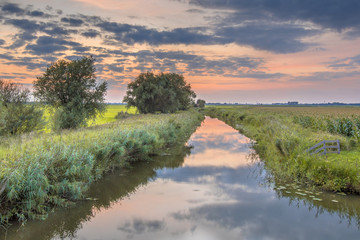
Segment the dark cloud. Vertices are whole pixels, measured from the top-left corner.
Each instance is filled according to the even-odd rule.
[[[292,53],[302,51],[308,48],[311,44],[302,42],[301,39],[307,36],[312,36],[319,33],[319,31],[312,30],[308,30],[294,26],[288,25],[257,25],[252,24],[244,26],[236,27],[223,27],[217,29],[216,33],[221,36],[229,42],[234,42],[240,45],[246,45],[251,46],[257,49],[269,51],[279,53]]]
[[[189,9],[185,12],[196,14],[201,14],[205,13],[205,11],[200,9]]]
[[[40,27],[40,26],[36,21],[25,19],[9,19],[5,21],[5,24],[10,24],[16,27],[26,31],[37,31]]]
[[[225,9],[236,11],[238,15],[253,16],[252,19],[263,18],[287,21],[294,21],[298,20],[302,21],[311,22],[325,28],[330,28],[338,30],[354,27],[359,27],[360,23],[360,2],[356,0],[295,0],[291,1],[285,0],[274,0],[270,1],[266,0],[229,0],[225,1],[221,0],[190,0],[190,3],[199,6],[206,8]]]
[[[36,11],[31,11],[27,14],[30,16],[37,17],[41,17],[45,16],[45,13],[41,11],[35,10]]]
[[[109,65],[108,64],[108,69],[112,71],[122,73],[124,71],[124,67],[122,66],[120,66],[113,64]]]
[[[25,45],[29,42],[37,38],[31,30],[29,31],[25,31],[21,33],[14,35],[12,44],[7,48],[9,49],[16,49]]]
[[[26,11],[25,10],[19,7],[18,4],[9,3],[5,3],[7,4],[4,4],[1,8],[2,11],[10,14],[22,14]]]
[[[49,35],[62,36],[60,35],[78,34],[77,30],[67,28],[70,26],[75,27],[82,26],[86,23],[91,28],[83,30],[80,34],[85,37],[92,38],[99,36],[104,35],[104,43],[110,45],[145,43],[155,46],[165,44],[183,44],[187,45],[194,44],[208,45],[217,44],[227,44],[234,43],[240,45],[247,45],[261,50],[265,50],[277,53],[292,53],[302,51],[312,45],[302,42],[302,38],[319,34],[319,31],[306,29],[301,26],[286,24],[281,24],[270,22],[266,24],[255,22],[239,25],[237,24],[237,19],[235,15],[228,15],[222,22],[206,27],[200,27],[178,28],[162,31],[138,25],[133,25],[109,21],[96,16],[79,15],[64,16],[58,21],[54,20],[50,21],[39,22],[27,19],[7,19],[4,24],[10,24],[24,31],[43,32]],[[43,12],[37,11],[32,11],[35,15],[44,16]],[[202,9],[191,9],[188,11],[201,13]],[[235,5],[230,1],[224,5],[229,7]],[[197,4],[201,6],[208,6],[205,1]],[[210,6],[219,6],[216,1]]]
[[[36,44],[30,44],[26,46],[26,49],[37,55],[41,55],[53,53],[60,51],[63,51],[69,49],[69,47],[81,47],[81,44],[77,43],[78,42],[69,41],[59,38],[55,38],[48,36],[42,36],[37,39]]]
[[[83,35],[85,37],[90,38],[94,38],[98,36],[101,36],[100,32],[92,29],[91,29],[89,30],[88,30],[84,32],[81,33],[81,35]]]
[[[6,53],[4,54],[0,54],[0,59],[13,60],[14,58],[15,57],[10,54]]]
[[[41,31],[49,35],[56,36],[65,36],[71,34],[69,33],[74,33],[78,32],[74,30],[69,30],[63,27],[53,23],[46,23],[42,25]]]
[[[48,63],[36,57],[23,57],[19,58],[15,58],[11,61],[8,62],[8,64],[10,64],[18,66],[24,66],[31,70],[38,69],[40,69],[46,67]]]
[[[118,230],[131,234],[139,234],[153,232],[159,231],[163,230],[165,226],[165,221],[153,220],[134,219],[130,222],[127,222],[121,226],[118,227]]]
[[[90,47],[76,46],[72,48],[74,49],[73,50],[77,51],[78,52],[86,53],[90,51],[92,49]]]
[[[63,17],[62,19],[61,17],[61,22],[67,23],[71,26],[81,26],[84,22],[83,20],[75,18],[71,18]]]
[[[136,43],[148,43],[152,45],[171,44],[202,44],[204,45],[220,43],[224,43],[221,38],[218,39],[217,37],[200,33],[206,29],[200,28],[178,28],[168,31],[159,31],[155,29],[151,29],[141,26],[136,25],[122,24],[103,20],[96,25],[102,30],[113,34],[111,39],[116,41],[112,44],[117,44],[120,42],[132,45]]]
[[[6,42],[2,39],[0,39],[0,45],[4,45],[5,43]]]

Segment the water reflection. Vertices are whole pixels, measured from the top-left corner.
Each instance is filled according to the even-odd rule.
[[[193,147],[189,156],[189,148],[173,150],[172,155],[159,157],[148,163],[140,163],[130,170],[118,172],[108,176],[104,180],[93,185],[89,193],[90,200],[82,202],[68,209],[61,209],[50,215],[48,220],[41,222],[34,221],[21,228],[10,228],[6,239],[157,239],[332,239],[358,239],[359,227],[360,198],[356,196],[341,196],[328,193],[321,193],[313,189],[305,189],[292,183],[269,182],[262,163],[251,152],[249,139],[241,135],[234,129],[215,119],[207,119],[189,141]]]

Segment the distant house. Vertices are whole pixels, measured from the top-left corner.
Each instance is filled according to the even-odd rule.
[[[297,101],[290,101],[289,100],[288,105],[297,105],[300,103]]]

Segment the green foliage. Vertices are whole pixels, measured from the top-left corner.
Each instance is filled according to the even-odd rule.
[[[90,57],[84,57],[78,60],[69,61],[65,60],[59,60],[51,64],[42,76],[37,78],[34,82],[34,95],[42,102],[51,106],[55,109],[54,119],[54,123],[53,127],[56,129],[63,129],[76,128],[80,126],[86,126],[88,120],[96,117],[97,114],[105,111],[105,96],[107,88],[107,83],[105,82],[98,84],[96,80],[94,62],[94,58]]]
[[[185,110],[193,105],[196,94],[191,90],[191,86],[185,82],[184,77],[181,75],[173,73],[162,73],[158,75],[149,72],[140,74],[134,81],[128,84],[128,89],[123,101],[127,103],[129,107],[134,105],[142,113],[154,113],[158,111],[162,113],[173,113],[179,110]]]
[[[322,116],[309,116],[296,115],[294,118],[294,122],[304,127],[309,128],[316,130],[324,130],[329,132],[329,133],[342,135],[348,137],[354,137],[358,138],[358,133],[360,129],[360,122],[358,118],[354,117],[344,117],[338,118],[340,117]]]
[[[44,124],[42,120],[43,112],[37,108],[36,108],[35,104],[28,104],[30,96],[30,92],[28,89],[24,89],[19,85],[15,83],[6,81],[0,80],[0,135],[11,135],[23,133],[28,132],[42,128]]]
[[[200,108],[204,108],[205,107],[206,101],[201,99],[198,99],[195,106]]]
[[[203,118],[201,114],[191,111],[172,115],[135,115],[131,118],[105,125],[74,130],[64,130],[60,133],[42,134],[31,136],[24,135],[21,140],[17,138],[10,139],[6,146],[0,145],[0,191],[5,182],[6,188],[0,195],[0,224],[12,219],[24,221],[28,218],[43,218],[55,206],[66,206],[72,201],[85,198],[84,194],[91,184],[102,177],[105,173],[116,168],[127,166],[136,161],[148,160],[150,155],[154,155],[162,151],[171,144],[184,143]]]
[[[131,116],[128,112],[120,111],[120,113],[119,111],[115,117],[115,119],[123,119],[127,118]]]

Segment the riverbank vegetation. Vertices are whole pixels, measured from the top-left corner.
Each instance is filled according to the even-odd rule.
[[[28,104],[30,91],[15,83],[0,81],[0,225],[14,219],[24,221],[29,218],[44,217],[54,206],[67,206],[71,201],[83,199],[91,183],[101,178],[103,174],[114,169],[127,166],[134,162],[148,160],[152,156],[160,153],[176,143],[183,144],[201,121],[203,117],[198,111],[188,109],[194,101],[195,94],[181,75],[170,73],[162,73],[156,76],[151,73],[140,74],[136,81],[129,84],[126,100],[129,104],[126,111],[111,112],[110,117],[103,116],[106,111],[120,106],[106,108],[105,99],[108,83],[96,81],[94,59],[90,56],[71,61],[62,59],[50,64],[43,75],[33,82],[34,96],[42,105]],[[131,110],[142,113],[174,113],[150,115],[131,114]],[[41,128],[38,124],[43,122],[44,111],[47,124]],[[142,83],[140,90],[136,88],[138,81]],[[186,112],[176,112],[179,110],[190,110]],[[144,100],[144,96],[151,97]]]
[[[196,111],[188,111],[174,114],[135,115],[126,119],[107,124],[74,130],[65,130],[55,133],[33,133],[12,137],[4,138],[0,145],[0,159],[1,163],[0,176],[0,182],[5,188],[0,187],[2,191],[0,197],[0,214],[2,223],[15,219],[23,221],[29,218],[43,218],[54,206],[65,206],[75,200],[83,199],[91,183],[101,178],[103,174],[116,168],[127,166],[133,162],[146,160],[153,155],[160,154],[170,146],[179,143],[184,143],[204,117]]]
[[[327,190],[360,193],[360,154],[358,150],[360,145],[359,133],[360,129],[360,109],[356,107],[285,107],[263,106],[232,106],[230,107],[214,107],[206,108],[205,112],[209,115],[225,121],[255,141],[254,147],[259,155],[265,161],[266,166],[273,175],[282,178],[291,178],[303,183],[320,186]],[[310,155],[306,150],[322,140],[336,140],[340,140],[341,154]]]

